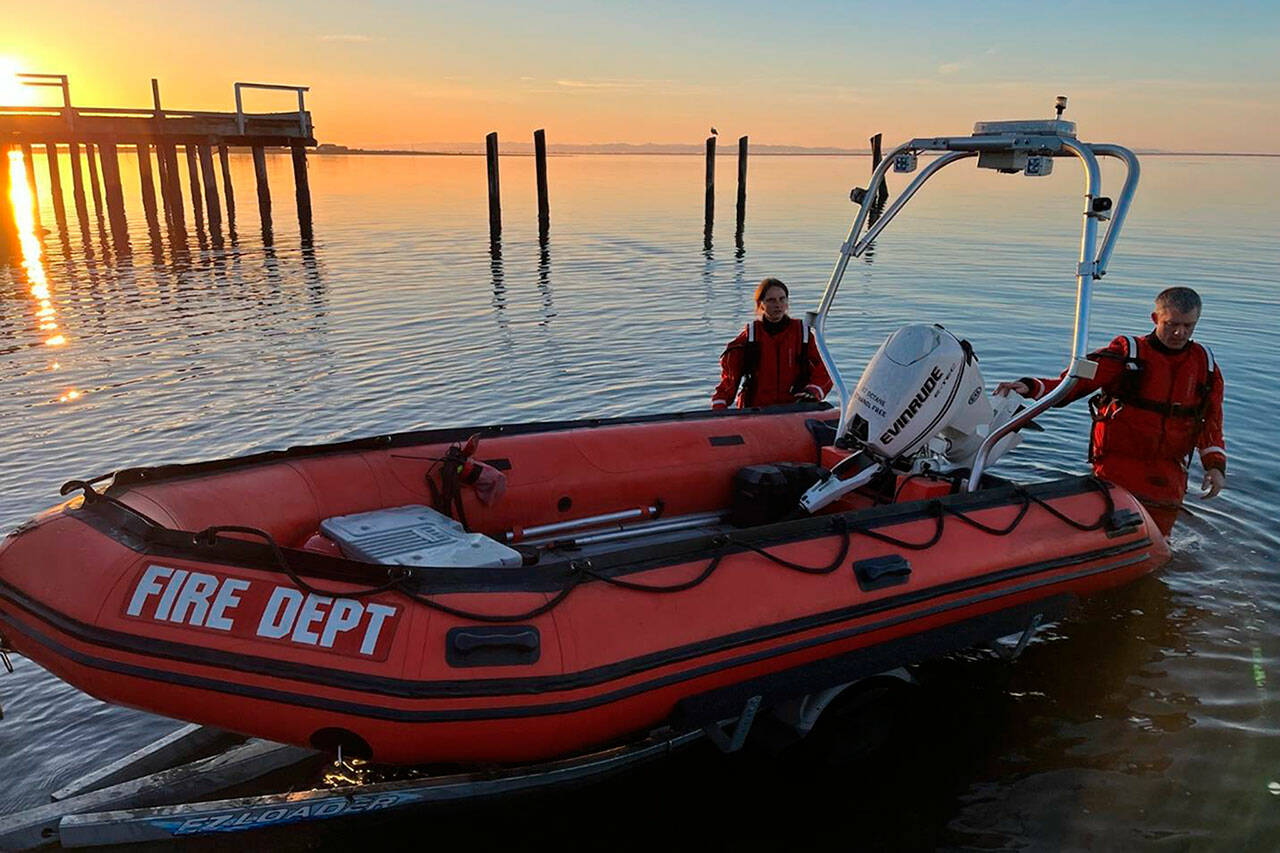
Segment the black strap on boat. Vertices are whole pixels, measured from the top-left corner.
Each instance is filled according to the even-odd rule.
[[[313,586],[301,578],[289,563],[283,551],[270,533],[261,529],[245,526],[227,525],[209,526],[192,537],[197,544],[204,543],[212,546],[217,543],[219,535],[225,533],[238,533],[257,537],[262,539],[267,543],[283,573],[300,589],[306,593],[328,597],[361,599],[396,588],[412,574],[407,568],[400,566],[387,566],[388,581],[378,586],[352,591],[328,590]]]
[[[826,566],[812,567],[792,562],[772,554],[760,547],[750,543],[742,543],[743,546],[779,565],[797,572],[815,575],[824,575],[836,571],[843,563],[849,552],[851,545],[851,537],[850,528],[846,520],[842,517],[836,517],[833,522],[835,527],[842,535],[842,544],[836,557]]]
[[[590,560],[574,561],[581,564],[585,575],[613,586],[634,591],[654,593],[675,593],[694,588],[708,579],[720,565],[724,553],[718,553],[713,555],[708,564],[699,575],[688,581],[667,585],[653,585],[624,580],[595,572],[590,569]],[[727,537],[723,537],[723,544],[727,544]]]
[[[998,528],[989,526],[970,517],[966,514],[948,505],[943,505],[946,511],[970,526],[983,532],[996,536],[1007,536],[1015,530],[1029,510],[1032,503],[1032,497],[1023,487],[1016,487],[1016,493],[1022,498],[1022,504],[1017,514],[1005,528]]]
[[[935,499],[929,503],[927,513],[936,519],[935,533],[925,542],[907,542],[859,525],[852,525],[842,516],[832,517],[832,529],[842,537],[836,556],[825,566],[806,566],[775,555],[750,542],[736,542],[728,535],[716,537],[712,545],[720,550],[712,555],[706,567],[694,579],[672,584],[647,584],[624,580],[595,571],[589,558],[570,561],[568,582],[544,603],[519,614],[492,614],[475,612],[449,606],[405,587],[405,582],[413,577],[412,569],[400,566],[388,567],[388,580],[385,584],[358,590],[327,590],[313,586],[302,579],[289,564],[286,555],[270,533],[256,528],[230,525],[209,527],[194,536],[195,543],[214,544],[221,533],[237,533],[258,537],[269,545],[281,569],[299,589],[310,594],[358,599],[393,590],[430,609],[460,618],[483,623],[510,623],[526,621],[553,610],[588,578],[620,588],[640,592],[661,594],[681,592],[697,587],[711,577],[721,564],[729,546],[736,545],[757,554],[786,569],[810,575],[824,575],[838,570],[849,555],[853,533],[909,550],[926,550],[941,540],[948,514],[975,528],[994,536],[1008,535],[1021,523],[1033,502],[1076,530],[1089,531],[1103,528],[1113,514],[1115,506],[1107,484],[1095,476],[1087,477],[1088,485],[1102,493],[1105,508],[1094,523],[1075,521],[1023,487],[1015,487],[1023,502],[1013,520],[1003,528],[986,525]]]
[[[934,534],[928,541],[920,543],[913,543],[883,534],[867,528],[855,527],[856,532],[873,539],[910,550],[925,550],[936,544],[941,538],[945,525],[945,515],[941,501],[935,500],[929,503],[926,508],[927,514],[936,517],[936,526]]]
[[[1106,483],[1096,476],[1090,476],[1086,479],[1089,485],[1101,493],[1104,501],[1104,510],[1095,522],[1087,524],[1076,521],[1062,513],[1034,494],[1027,493],[1029,498],[1059,520],[1080,531],[1090,531],[1103,528],[1107,523],[1115,509],[1114,500]]]

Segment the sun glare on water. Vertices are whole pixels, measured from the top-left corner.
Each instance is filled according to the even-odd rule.
[[[0,165],[8,168],[10,185],[9,198],[0,201],[11,205],[22,254],[22,265],[30,286],[29,291],[36,304],[35,319],[39,331],[46,335],[43,342],[48,347],[61,347],[67,343],[67,338],[60,330],[49,284],[43,264],[43,251],[34,216],[34,200],[28,184],[25,164],[21,150],[13,149],[8,152],[8,162]],[[65,402],[77,399],[82,395],[78,392],[71,392],[60,399]],[[61,366],[55,361],[50,369],[56,369]]]

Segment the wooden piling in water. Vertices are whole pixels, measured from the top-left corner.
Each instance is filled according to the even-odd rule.
[[[103,216],[102,196],[97,162],[98,154],[94,144],[86,143],[84,146],[95,213],[100,222]]]
[[[295,181],[295,193],[299,223],[304,239],[310,239],[312,228],[312,211],[307,170],[306,149],[302,144],[296,143],[291,146],[292,161]]]
[[[58,176],[58,145],[69,145],[79,203],[76,211],[84,222],[89,222],[87,196],[91,189],[100,232],[106,237],[102,183],[106,182],[107,214],[113,215],[112,229],[120,231],[123,191],[119,184],[119,145],[133,146],[139,155],[139,175],[148,222],[159,219],[154,204],[157,177],[166,220],[171,227],[184,228],[182,181],[176,147],[181,144],[186,152],[194,215],[202,231],[207,207],[210,222],[216,229],[225,216],[218,200],[216,173],[211,165],[212,145],[217,145],[226,198],[225,218],[234,227],[236,210],[229,158],[229,145],[258,146],[260,168],[264,146],[290,147],[294,160],[300,222],[309,230],[312,216],[305,148],[316,144],[311,117],[302,100],[307,88],[254,83],[236,83],[237,105],[241,87],[287,89],[297,91],[298,112],[245,115],[241,109],[223,113],[183,110],[166,112],[161,105],[158,80],[152,79],[153,110],[72,107],[68,96],[66,79],[62,77],[63,103],[60,107],[40,107],[0,110],[0,134],[7,151],[17,145],[24,154],[29,184],[35,182],[32,149],[43,145],[49,155],[51,175]],[[51,190],[61,220],[68,214],[58,185]],[[261,176],[260,210],[270,211],[264,171]],[[85,181],[80,154],[83,145],[90,177]],[[156,146],[156,172],[151,171],[150,148]],[[201,163],[200,145],[210,146]],[[103,178],[97,172],[101,161]]]
[[[176,146],[172,144],[157,144],[157,159],[163,164],[162,175],[162,185],[166,190],[166,209],[172,226],[179,230],[185,230],[185,215],[183,211],[183,203]]]
[[[114,143],[103,143],[98,146],[101,160],[103,184],[105,189],[107,209],[113,235],[118,246],[128,241],[128,234],[117,148]]]
[[[741,136],[738,141],[738,166],[737,183],[736,216],[737,220],[736,229],[740,239],[745,222],[746,187],[748,156],[748,136]]]
[[[234,230],[236,214],[234,192],[229,163],[229,156],[228,147],[224,144],[219,144],[218,149],[220,163],[223,180],[223,190],[225,195],[228,218],[228,227]]]
[[[158,229],[158,221],[154,182],[151,164],[150,144],[138,143],[136,149],[141,189],[141,198],[144,210],[144,214],[150,229]]]
[[[184,146],[188,172],[189,188],[193,209],[194,220],[197,231],[203,232],[204,226],[203,202],[202,198],[198,165],[198,146],[190,143]]]
[[[41,230],[41,223],[39,199],[35,173],[33,148],[31,144],[24,143],[21,147],[23,157],[26,182],[30,195],[32,216],[37,230]]]
[[[215,236],[220,235],[222,221],[221,208],[215,175],[211,147],[207,144],[197,146],[197,155],[199,162],[210,233]]]
[[[536,178],[538,201],[539,234],[540,240],[545,240],[549,232],[549,202],[548,197],[545,130],[539,129],[534,131]]]
[[[252,146],[252,154],[255,173],[257,197],[262,227],[266,230],[271,230],[271,199],[265,159],[265,152],[263,146]]]
[[[713,225],[714,213],[714,194],[715,172],[716,136],[709,136],[706,141],[705,188],[705,211],[704,233],[705,241],[709,244]]]
[[[877,133],[870,139],[872,163],[872,168],[873,172],[878,167],[882,160],[882,133]],[[887,201],[889,194],[887,186],[887,181],[882,181],[877,192],[876,204],[882,205]]]
[[[496,132],[492,132],[486,135],[486,158],[488,191],[490,232],[491,242],[500,239],[501,227],[500,195],[498,157],[498,137]]]
[[[50,142],[45,144],[47,162],[49,171],[51,196],[57,227],[65,233],[67,224],[65,207],[61,183],[57,147],[55,143]]]
[[[9,165],[9,156],[10,146],[6,144],[0,144],[0,259],[6,259],[17,254],[19,250],[18,243],[16,222],[13,207],[9,204],[11,179]]]
[[[80,157],[80,147],[78,143],[72,142],[69,146],[73,188],[73,200],[80,226],[83,231],[87,230],[89,217],[88,213],[83,174],[83,168]]]

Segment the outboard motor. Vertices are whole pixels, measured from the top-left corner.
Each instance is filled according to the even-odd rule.
[[[884,342],[868,364],[845,409],[845,433],[837,438],[837,444],[859,451],[839,466],[847,469],[814,486],[801,499],[801,507],[811,512],[872,479],[879,472],[890,467],[905,471],[947,471],[969,467],[987,435],[1021,409],[1020,397],[997,397],[994,403],[985,393],[983,379],[971,346],[938,325],[912,324],[899,329]],[[991,462],[1020,442],[1020,436],[1012,432],[994,447],[988,458]]]

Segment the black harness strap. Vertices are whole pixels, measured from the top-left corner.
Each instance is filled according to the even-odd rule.
[[[1124,405],[1155,413],[1164,418],[1186,418],[1198,420],[1201,428],[1204,424],[1216,369],[1216,362],[1202,344],[1199,348],[1205,353],[1208,369],[1205,381],[1197,385],[1196,391],[1198,402],[1190,404],[1167,403],[1144,397],[1140,394],[1141,380],[1145,367],[1137,352],[1138,346],[1136,338],[1128,338],[1127,354],[1123,355],[1110,350],[1099,350],[1091,356],[1100,359],[1104,358],[1122,361],[1125,367],[1114,395],[1102,390],[1088,401],[1094,422],[1111,421]],[[1089,461],[1096,461],[1092,430],[1090,436]]]
[[[758,385],[758,374],[761,357],[760,335],[766,333],[760,321],[753,321],[747,328],[748,338],[741,346],[744,352],[743,361],[742,396],[744,408],[753,406]],[[802,323],[797,356],[798,373],[797,378],[789,390],[793,394],[798,394],[810,384],[811,376],[811,367],[808,357],[808,329],[803,324],[804,320],[792,319],[792,323]]]

